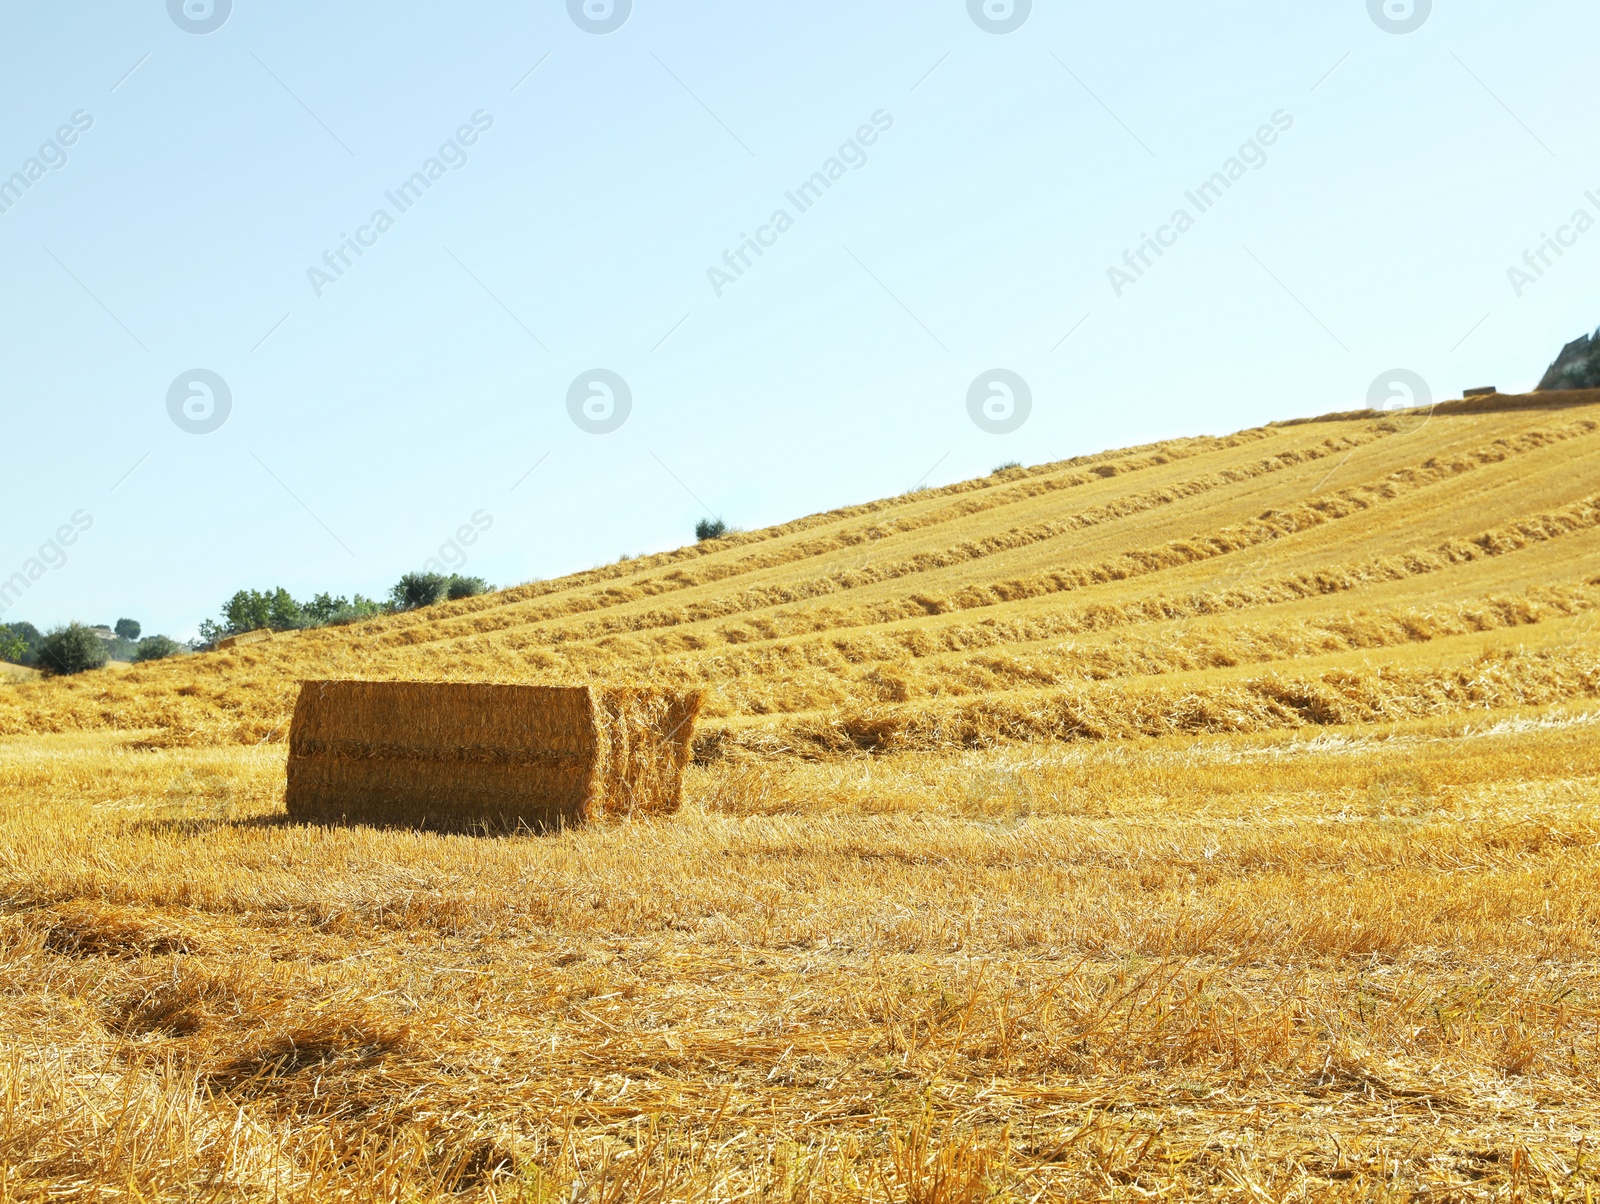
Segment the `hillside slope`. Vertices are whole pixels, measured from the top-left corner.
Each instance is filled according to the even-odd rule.
[[[641,1201],[1594,1200],[1600,1109],[1600,640],[1600,392],[1534,407],[1510,398],[1385,419],[1362,413],[1115,452],[908,495],[467,602],[163,663],[0,689],[0,1195],[0,1199]],[[678,811],[545,833],[487,836],[297,822],[285,814],[286,726],[298,678],[325,674],[550,681],[595,676],[703,683],[714,696]]]
[[[1599,695],[1600,662],[1590,640],[1600,580],[1600,391],[1443,404],[1430,415],[1378,416],[1366,411],[1115,451],[913,493],[478,598],[344,628],[285,634],[263,643],[107,674],[22,686],[0,697],[0,733],[107,728],[142,732],[154,744],[282,741],[299,679],[328,676],[555,682],[602,677],[704,685],[711,693],[699,749],[805,753],[985,744],[1018,736],[1073,738],[1375,721]]]

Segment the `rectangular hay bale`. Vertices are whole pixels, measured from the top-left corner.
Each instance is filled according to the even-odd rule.
[[[274,637],[275,633],[271,628],[263,628],[224,637],[216,641],[215,648],[223,650],[270,640]]]
[[[702,694],[654,689],[411,682],[309,681],[303,682],[291,725],[286,803],[289,817],[314,822],[349,822],[460,831],[545,830],[607,817],[675,812],[681,803],[681,782]]]

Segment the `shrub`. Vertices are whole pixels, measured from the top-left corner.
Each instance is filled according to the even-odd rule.
[[[408,611],[433,605],[445,599],[449,593],[451,578],[438,573],[415,572],[405,574],[391,590],[391,600],[395,610]]]
[[[492,588],[482,577],[466,577],[453,574],[449,579],[447,591],[448,600],[455,600],[477,596],[490,592]]]
[[[39,668],[49,674],[69,675],[103,667],[110,658],[106,642],[91,629],[76,621],[62,627],[57,627],[44,636],[36,651],[36,660]]]
[[[1021,468],[1023,466],[1017,461],[1009,461],[996,466],[992,471],[990,475],[999,475],[1008,471]]]
[[[727,533],[728,529],[724,521],[719,519],[702,519],[696,524],[695,533],[698,541],[703,542],[722,538]]]
[[[126,618],[119,618],[116,623],[113,630],[118,637],[129,641],[136,642],[140,639],[141,629],[141,624],[134,620]]]
[[[137,649],[137,642],[119,635],[110,640],[104,641],[109,659],[116,662],[130,662],[134,659]]]
[[[139,640],[132,658],[135,663],[141,663],[163,659],[185,651],[185,646],[164,635],[156,635]]]

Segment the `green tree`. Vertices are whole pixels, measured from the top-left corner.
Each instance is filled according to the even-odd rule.
[[[343,608],[349,605],[348,599],[341,596],[336,598],[324,592],[314,596],[311,600],[303,605],[303,610],[309,624],[313,626],[320,626],[332,623]]]
[[[703,542],[722,538],[727,532],[727,527],[723,520],[719,519],[702,519],[696,524],[695,533],[698,541]]]
[[[308,626],[338,625],[357,621],[384,613],[389,609],[386,605],[357,593],[353,598],[335,597],[324,592],[315,596],[311,601],[302,606]]]
[[[391,590],[391,600],[395,610],[408,611],[436,604],[447,597],[451,579],[439,573],[414,572],[405,574]]]
[[[176,641],[164,635],[155,635],[139,640],[132,659],[137,664],[166,658],[184,651],[184,646]]]
[[[37,665],[41,670],[52,674],[69,675],[103,667],[109,658],[106,642],[91,629],[76,621],[64,626],[55,628],[45,635],[36,652]]]
[[[455,600],[482,595],[493,589],[482,577],[466,577],[452,574],[448,580],[447,587],[447,596],[449,600]]]
[[[240,590],[223,606],[224,634],[236,634],[268,627],[271,619],[271,601],[269,596],[254,590]]]
[[[126,618],[119,618],[114,627],[115,634],[125,640],[136,642],[140,639],[141,629],[141,624],[134,620]]]
[[[223,625],[202,624],[202,635],[211,640],[218,636],[230,635],[267,628],[280,631],[297,629],[309,625],[303,608],[286,589],[279,587],[269,592],[240,590],[223,606]]]
[[[350,598],[320,592],[307,602],[299,602],[283,587],[268,591],[240,590],[222,608],[221,621],[203,620],[200,625],[201,643],[214,644],[223,637],[266,628],[283,631],[352,622],[389,612],[393,606],[357,594]]]
[[[23,621],[8,625],[0,625],[0,649],[5,649],[0,654],[0,659],[26,665],[34,663],[36,649],[43,638],[42,633],[30,623]]]
[[[280,587],[271,594],[268,609],[268,625],[279,631],[299,629],[308,624],[302,607],[290,594],[287,590]]]

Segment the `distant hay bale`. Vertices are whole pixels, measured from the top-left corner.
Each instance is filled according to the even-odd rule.
[[[228,636],[217,640],[215,647],[220,650],[261,642],[272,639],[275,633],[271,628],[263,628]]]
[[[651,689],[408,682],[310,681],[303,683],[292,721],[286,809],[292,818],[316,822],[350,822],[458,831],[547,830],[603,818],[675,812],[681,803],[681,782],[702,694]]]

